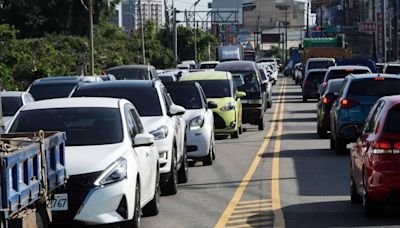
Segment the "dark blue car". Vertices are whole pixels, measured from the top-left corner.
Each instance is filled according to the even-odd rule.
[[[331,127],[331,149],[335,149],[336,154],[345,153],[347,144],[351,142],[355,142],[359,133],[363,130],[364,123],[371,108],[378,99],[385,96],[400,94],[400,76],[384,74],[364,74],[356,76],[354,75],[347,76],[344,81],[340,90],[338,99],[333,103],[330,115]]]
[[[368,67],[371,71],[373,73],[378,73],[375,62],[373,60],[365,59],[345,59],[341,60],[337,60],[336,62],[336,66],[356,65],[360,66],[364,66]]]

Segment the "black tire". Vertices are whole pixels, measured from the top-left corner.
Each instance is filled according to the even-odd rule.
[[[203,162],[203,166],[208,166],[212,165],[214,158],[214,148],[213,137],[210,142],[210,146],[208,154],[204,159]]]
[[[303,98],[303,102],[307,102],[309,100],[307,98],[303,96],[302,100]]]
[[[190,167],[194,167],[196,163],[196,161],[192,160],[193,161],[188,161],[188,166]]]
[[[146,205],[142,210],[144,216],[154,216],[160,213],[160,185],[159,183],[160,177],[158,169],[157,168],[157,173],[155,187],[155,191],[153,199],[148,203]]]
[[[336,138],[334,145],[335,149],[334,147],[335,152],[337,155],[344,154],[346,152],[346,148],[347,144],[344,139]]]
[[[242,134],[243,132],[243,130],[242,123],[239,128],[239,134]]]
[[[262,131],[263,129],[264,131],[264,126],[263,115],[258,121],[258,130]]]
[[[326,130],[321,128],[317,122],[317,133],[320,138],[326,138],[327,136],[327,132]]]
[[[332,134],[330,137],[330,149],[333,150],[334,150],[335,146],[335,143]]]
[[[189,169],[187,155],[187,150],[188,149],[184,149],[183,159],[182,164],[178,172],[178,183],[187,183],[189,178]],[[186,148],[186,142],[185,144],[185,148]]]
[[[135,190],[135,203],[134,214],[133,219],[126,222],[120,225],[121,228],[140,228],[141,224],[141,220],[142,210],[140,204],[140,187],[139,178],[137,178]]]
[[[176,194],[178,190],[178,185],[177,187],[178,181],[178,173],[176,165],[176,148],[174,147],[173,149],[171,165],[170,176],[166,183],[163,183],[161,186],[161,191],[163,195],[174,195]]]
[[[272,107],[272,101],[267,101],[267,109]]]
[[[239,138],[239,126],[236,131],[233,133],[231,133],[231,137],[232,139],[236,138],[234,139],[238,138]]]
[[[356,187],[354,183],[354,180],[351,174],[350,177],[350,192],[351,202],[354,203],[362,203],[363,201],[362,197],[357,193]]]

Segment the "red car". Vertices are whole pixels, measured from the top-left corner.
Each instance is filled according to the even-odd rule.
[[[377,101],[371,110],[365,123],[364,130],[351,151],[351,173],[350,177],[351,197],[352,202],[362,202],[365,216],[376,216],[382,213],[384,203],[396,203],[400,202],[400,95],[383,97]],[[355,132],[357,127],[355,125]]]

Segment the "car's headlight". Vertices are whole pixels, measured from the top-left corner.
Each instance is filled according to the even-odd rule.
[[[235,108],[235,104],[234,102],[230,102],[224,105],[224,106],[219,109],[222,111],[227,111],[234,110]]]
[[[152,134],[156,140],[158,140],[166,138],[168,135],[168,127],[164,126],[163,126],[159,127],[159,128],[155,130],[150,132],[150,134]]]
[[[198,116],[196,117],[190,121],[190,130],[196,130],[201,128],[204,124],[204,117],[202,116]]]
[[[118,182],[127,178],[127,160],[123,158],[120,158],[108,167],[94,183],[96,186],[100,186],[110,184],[117,182]]]

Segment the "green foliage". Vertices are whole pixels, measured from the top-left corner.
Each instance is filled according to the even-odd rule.
[[[282,51],[279,47],[275,46],[271,46],[271,48],[270,53],[272,57],[281,58],[282,58]]]
[[[0,8],[0,21],[10,24],[20,31],[20,37],[24,38],[31,37],[40,37],[50,33],[58,33],[76,35],[83,35],[88,34],[89,26],[88,22],[89,15],[79,0],[0,0],[1,7]],[[94,16],[94,23],[99,24],[107,20],[115,9],[115,5],[122,0],[93,0]],[[84,0],[83,2],[87,5],[88,1]]]

